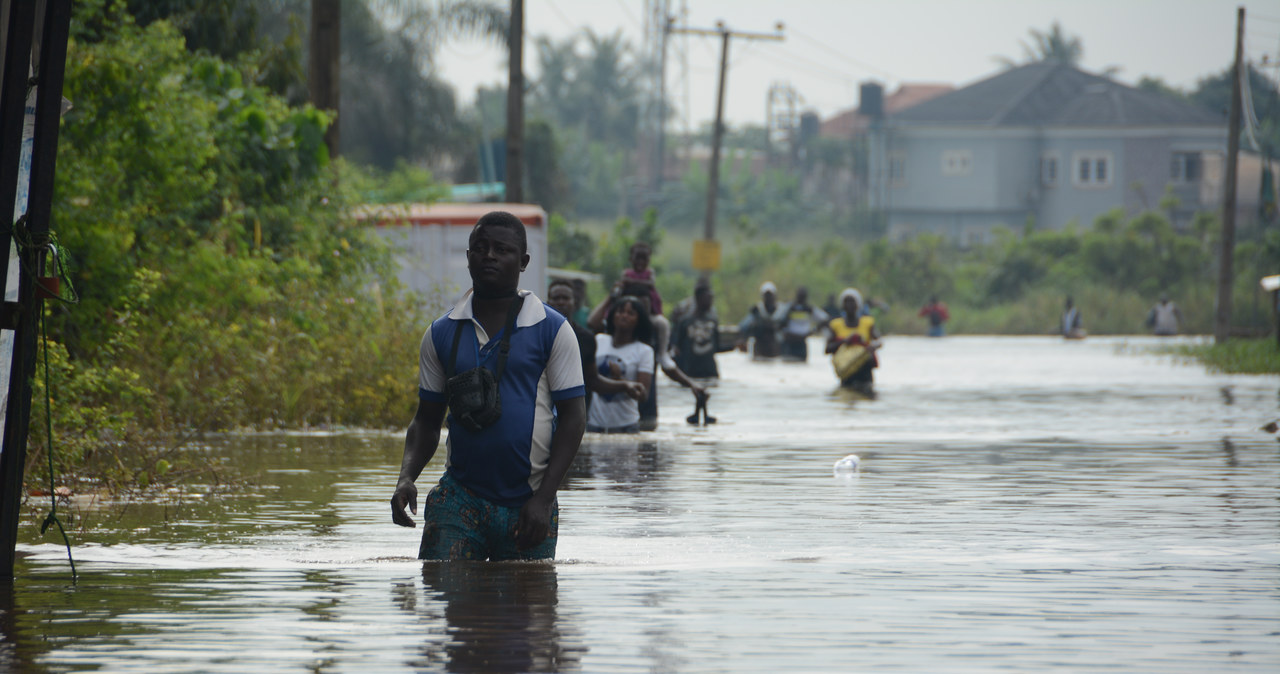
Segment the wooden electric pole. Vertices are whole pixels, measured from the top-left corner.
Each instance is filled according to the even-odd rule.
[[[1243,36],[1245,16],[1245,9],[1241,5],[1237,12],[1237,30],[1235,54],[1232,70],[1232,91],[1229,109],[1226,167],[1222,213],[1222,229],[1218,284],[1218,293],[1214,327],[1215,344],[1225,344],[1229,338],[1233,304],[1235,224],[1237,196],[1237,173],[1242,97],[1241,78],[1248,76],[1243,67]]]
[[[315,108],[333,113],[335,117],[326,131],[325,140],[331,158],[337,158],[339,150],[339,126],[341,120],[339,116],[340,78],[340,28],[341,0],[311,0],[310,34],[308,68],[308,85],[310,101]]]
[[[507,127],[505,177],[505,201],[512,203],[523,203],[523,176],[524,114],[524,78],[522,68],[523,34],[524,23],[523,16],[523,0],[511,0],[509,38],[509,77],[507,101]]]
[[[718,22],[716,29],[706,29],[683,27],[672,27],[669,31],[675,33],[719,36],[722,41],[717,96],[716,117],[714,123],[711,156],[708,174],[709,178],[708,195],[704,223],[704,241],[709,242],[715,240],[716,217],[719,177],[721,147],[723,135],[723,113],[726,88],[729,46],[731,38],[783,40],[783,24],[779,22],[774,33],[752,33],[727,30],[723,22]]]

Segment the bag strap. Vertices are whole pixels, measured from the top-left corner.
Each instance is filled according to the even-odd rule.
[[[515,300],[511,303],[506,323],[502,340],[499,346],[499,355],[495,371],[495,380],[500,381],[504,372],[510,348],[509,342],[515,327],[516,320],[524,302],[524,296],[517,296]]]
[[[515,327],[516,320],[526,297],[518,295],[511,303],[499,348],[499,356],[495,372],[495,379],[500,380],[504,371],[509,351],[509,342]],[[446,365],[446,378],[452,378],[456,372],[456,360],[463,330],[463,326],[459,325],[455,331],[453,339],[450,357]]]

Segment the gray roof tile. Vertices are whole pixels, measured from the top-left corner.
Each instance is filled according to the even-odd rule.
[[[1010,69],[971,85],[906,109],[890,117],[891,123],[905,125],[934,124],[996,126],[1095,126],[1226,125],[1223,117],[1193,104],[1164,94],[1137,89],[1065,64],[1040,62]]]

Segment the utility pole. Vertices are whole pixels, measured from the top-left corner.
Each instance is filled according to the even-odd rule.
[[[524,21],[524,0],[511,0],[510,9],[509,45],[509,77],[507,101],[507,131],[505,177],[505,201],[512,203],[523,203],[523,188],[524,102],[524,78],[522,68],[523,37]]]
[[[1232,70],[1232,92],[1229,110],[1226,167],[1224,186],[1221,245],[1218,284],[1218,293],[1214,327],[1215,344],[1225,344],[1229,338],[1233,304],[1235,221],[1236,214],[1237,178],[1241,108],[1241,77],[1247,76],[1243,66],[1243,39],[1245,10],[1242,5],[1237,12],[1237,32],[1235,54]]]
[[[731,38],[771,40],[783,41],[783,23],[779,22],[774,33],[754,33],[729,30],[721,20],[714,29],[682,27],[671,27],[670,32],[686,34],[719,36],[722,41],[717,97],[716,115],[713,130],[712,152],[710,161],[708,194],[704,225],[704,238],[702,242],[695,242],[695,267],[705,272],[714,271],[719,265],[719,251],[715,243],[716,212],[719,182],[720,156],[723,133],[723,113],[727,76],[729,44]],[[704,252],[700,256],[699,247]]]
[[[325,133],[325,141],[331,158],[337,158],[339,150],[339,137],[340,55],[340,28],[341,0],[311,0],[310,35],[308,66],[308,85],[310,101],[315,108],[331,112],[336,115]]]

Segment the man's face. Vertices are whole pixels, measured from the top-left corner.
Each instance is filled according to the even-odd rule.
[[[806,304],[808,296],[807,293],[807,289],[802,287],[802,288],[797,289],[796,296],[796,303],[801,304]]]
[[[510,293],[518,288],[520,273],[529,260],[528,253],[522,253],[515,233],[504,227],[486,226],[473,231],[467,252],[468,268],[478,295],[501,293]]]
[[[571,317],[576,309],[576,304],[573,291],[570,287],[562,284],[558,284],[551,287],[548,292],[548,303],[558,312],[564,316]]]
[[[772,291],[765,291],[762,295],[763,302],[767,306],[771,306],[775,304],[776,300],[776,294]]]
[[[714,296],[712,292],[708,290],[700,290],[695,293],[695,305],[698,310],[702,312],[706,312],[712,307]]]

